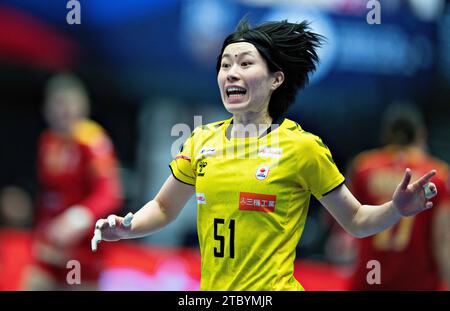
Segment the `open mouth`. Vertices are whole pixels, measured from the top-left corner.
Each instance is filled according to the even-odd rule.
[[[226,90],[227,97],[232,100],[238,100],[243,98],[247,92],[247,91],[245,88],[233,86],[231,87],[227,87]]]

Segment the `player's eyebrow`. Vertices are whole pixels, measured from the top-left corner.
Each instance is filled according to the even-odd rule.
[[[235,54],[235,57],[246,55],[249,55],[254,56],[253,51],[245,51],[238,54]],[[226,57],[227,57],[231,58],[231,54],[225,53],[227,54],[223,54],[222,57],[222,59]]]

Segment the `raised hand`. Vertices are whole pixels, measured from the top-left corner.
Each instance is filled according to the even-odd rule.
[[[412,216],[424,210],[431,208],[433,204],[430,199],[437,195],[437,189],[434,183],[428,181],[436,174],[436,170],[432,170],[413,183],[409,184],[411,179],[411,170],[407,167],[403,179],[397,187],[393,195],[393,203],[394,205],[402,216]]]
[[[107,241],[116,241],[122,239],[126,237],[131,228],[131,223],[134,215],[130,211],[125,217],[121,217],[114,215],[109,215],[107,219],[99,219],[96,223],[93,237],[91,241],[91,248],[94,253],[97,249],[97,246],[102,240]]]

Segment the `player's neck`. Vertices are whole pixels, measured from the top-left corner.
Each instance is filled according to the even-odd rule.
[[[54,127],[50,129],[56,136],[62,139],[70,139],[73,135],[73,129],[72,127],[68,128],[56,128]]]
[[[255,113],[251,113],[239,114],[233,114],[233,124],[229,128],[229,137],[241,138],[244,137],[252,137],[259,136],[266,131],[268,127],[270,127],[272,123],[272,119],[267,112],[259,112]]]

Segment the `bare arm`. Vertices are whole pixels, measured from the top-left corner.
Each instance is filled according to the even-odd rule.
[[[432,208],[432,202],[428,201],[425,197],[423,186],[427,184],[430,178],[436,174],[434,169],[410,185],[411,173],[408,168],[403,179],[397,188],[393,195],[393,200],[379,206],[362,205],[353,195],[344,184],[321,199],[321,203],[347,232],[352,235],[359,238],[366,237],[377,233],[393,225],[403,216],[412,216],[428,208]],[[435,185],[431,183],[431,188],[435,195],[437,193]]]
[[[132,238],[144,236],[152,233],[167,225],[177,217],[184,206],[194,193],[195,187],[183,183],[177,180],[171,175],[170,175],[154,199],[143,206],[134,216],[131,229],[126,238]]]
[[[441,273],[442,279],[446,282],[448,287],[450,287],[450,203],[448,200],[444,205],[440,206],[435,212],[433,216],[432,230],[433,238],[433,249],[437,264]]]
[[[343,185],[320,200],[322,204],[345,230],[350,234],[355,237],[361,238],[375,234],[395,224],[401,217],[401,215],[393,205],[391,201],[379,206],[363,205],[357,200],[345,185]]]
[[[195,187],[183,183],[177,180],[171,174],[167,179],[154,199],[145,204],[139,211],[134,214],[130,228],[123,225],[124,218],[115,215],[111,215],[106,219],[100,219],[95,226],[101,230],[101,240],[110,241],[116,241],[122,239],[128,239],[146,236],[162,228],[167,225],[176,218],[186,203],[195,192]]]

